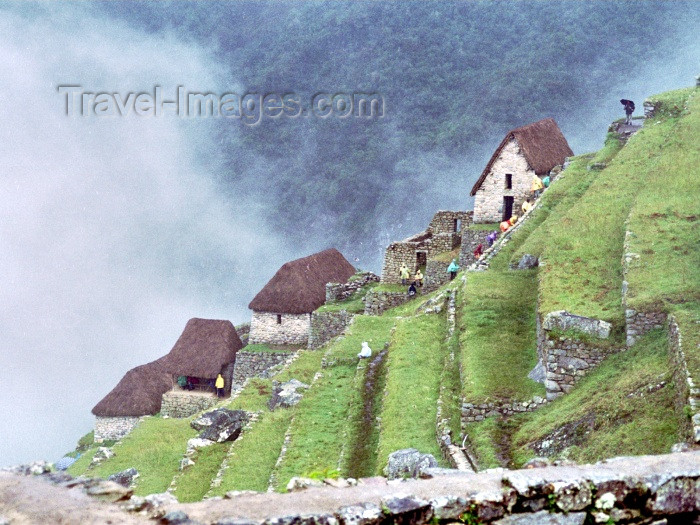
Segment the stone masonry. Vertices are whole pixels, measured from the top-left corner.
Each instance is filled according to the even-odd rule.
[[[390,244],[385,253],[381,282],[397,284],[401,282],[399,270],[404,263],[412,273],[420,266],[427,263],[429,259],[440,253],[452,250],[460,245],[462,232],[471,222],[472,212],[450,211],[443,210],[436,213],[427,229],[402,241],[394,242]]]
[[[522,402],[516,401],[508,401],[500,403],[489,402],[487,403],[462,403],[461,412],[462,425],[469,423],[483,420],[489,417],[507,417],[515,414],[534,411],[546,403],[546,400],[538,396],[534,396],[531,400]]]
[[[267,370],[284,362],[294,353],[292,352],[254,352],[238,351],[235,366],[233,373],[233,385],[242,385],[248,377],[257,377],[265,373]]]
[[[295,344],[307,345],[309,336],[311,313],[293,314],[281,314],[257,311],[253,313],[250,330],[249,340],[249,344],[297,345]]]
[[[162,395],[161,415],[176,418],[185,418],[214,406],[220,400],[212,393],[195,391],[171,390]]]
[[[473,255],[473,253],[479,244],[483,244],[483,248],[485,251],[488,247],[486,240],[486,236],[491,232],[480,230],[473,230],[468,228],[464,228],[462,235],[460,252],[458,262],[461,268],[465,268],[476,261]]]
[[[365,304],[364,315],[380,315],[386,310],[404,303],[412,298],[405,292],[394,292],[370,290],[365,297]]]
[[[523,201],[531,195],[531,189],[532,179],[535,173],[530,167],[516,140],[512,139],[501,151],[500,155],[493,164],[487,176],[475,194],[473,222],[480,223],[499,222],[503,220],[503,197],[508,196],[514,196],[513,213],[518,214]],[[506,174],[512,174],[512,184],[510,189],[506,189]]]
[[[675,318],[671,315],[668,320],[669,326],[669,353],[674,382],[676,386],[675,391],[675,406],[681,426],[682,437],[689,443],[700,444],[700,384],[691,375],[688,369],[681,333]]]
[[[313,312],[311,320],[311,329],[309,339],[308,348],[313,349],[321,347],[332,338],[343,333],[352,321],[355,315],[343,310],[331,312]]]
[[[356,292],[368,284],[374,282],[379,282],[380,278],[372,272],[367,271],[355,275],[347,283],[326,283],[326,303],[339,302],[349,298]]]
[[[424,278],[424,287],[426,291],[429,291],[435,289],[449,281],[449,273],[447,272],[447,268],[450,263],[433,259],[427,260],[427,263]]]
[[[141,418],[137,417],[103,417],[97,416],[94,427],[94,442],[100,442],[107,440],[118,440],[129,434],[138,424]]]

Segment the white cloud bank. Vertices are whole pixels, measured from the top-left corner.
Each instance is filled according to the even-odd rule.
[[[252,292],[245,277],[267,259],[278,260],[272,236],[260,230],[243,195],[233,203],[220,196],[210,172],[218,163],[211,122],[193,122],[172,117],[128,118],[67,117],[57,85],[78,83],[87,89],[126,92],[152,89],[155,83],[173,91],[176,84],[211,90],[222,83],[219,66],[206,50],[168,35],[149,35],[96,15],[88,6],[47,6],[47,10],[16,5],[0,14],[0,218],[0,466],[42,457],[54,460],[73,448],[78,436],[92,427],[91,407],[114,386],[127,369],[166,354],[189,318],[193,316],[245,320]]]

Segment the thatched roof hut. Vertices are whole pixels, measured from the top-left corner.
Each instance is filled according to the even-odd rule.
[[[509,131],[493,154],[491,158],[469,194],[474,197],[488,175],[494,162],[498,159],[503,149],[512,139],[516,140],[527,162],[537,175],[548,173],[552,168],[563,163],[566,157],[572,156],[573,153],[560,129],[552,118],[547,118]]]
[[[162,369],[171,374],[211,379],[215,379],[225,366],[234,362],[237,351],[241,349],[243,345],[232,323],[226,320],[216,320],[193,318],[188,321],[183,332],[168,355],[163,358]]]
[[[163,370],[162,365],[164,357],[150,363],[136,367],[128,371],[116,386],[91,410],[95,416],[106,417],[135,417],[154,414],[160,412],[162,395],[172,388],[173,382],[171,374]]]
[[[328,249],[312,255],[285,263],[248,305],[253,311],[293,314],[310,313],[325,303],[325,285],[330,282],[344,283],[357,271],[337,249]]]

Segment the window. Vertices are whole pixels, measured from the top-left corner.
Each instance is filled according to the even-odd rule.
[[[282,316],[281,314],[277,314],[276,319],[277,324],[282,324]]]
[[[459,219],[455,219],[454,222],[454,232],[460,232],[461,230],[461,220]]]
[[[512,174],[506,174],[505,177],[505,189],[512,189]]]

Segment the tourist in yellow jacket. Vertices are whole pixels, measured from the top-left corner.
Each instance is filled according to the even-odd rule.
[[[523,214],[527,213],[532,207],[532,203],[531,203],[529,198],[522,203],[522,208]]]
[[[224,397],[224,389],[225,383],[224,379],[221,374],[218,374],[215,384],[217,397]]]
[[[423,275],[419,268],[415,274],[414,281],[419,284],[418,285],[422,287],[423,285]]]
[[[532,190],[534,198],[537,199],[539,196],[544,186],[541,179],[536,175],[533,175],[531,190]]]

